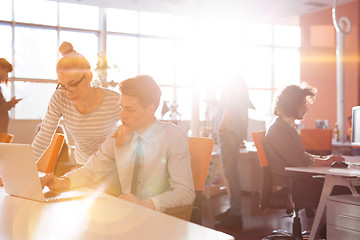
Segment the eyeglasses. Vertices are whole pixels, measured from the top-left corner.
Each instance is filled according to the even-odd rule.
[[[61,92],[64,93],[67,91],[70,92],[74,92],[78,90],[78,86],[85,77],[85,74],[84,74],[79,81],[75,82],[75,83],[68,86],[69,87],[65,87],[65,86],[60,84],[60,83],[57,85],[56,90]]]

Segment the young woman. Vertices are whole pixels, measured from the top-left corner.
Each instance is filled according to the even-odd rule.
[[[97,86],[93,84],[93,76],[89,62],[85,57],[74,50],[70,42],[63,42],[59,48],[60,53],[64,56],[57,62],[56,68],[58,79],[58,85],[49,103],[47,112],[42,122],[41,128],[34,140],[32,144],[36,159],[39,159],[48,146],[62,116],[66,129],[73,138],[75,142],[75,159],[78,164],[84,164],[97,150],[100,145],[106,138],[116,130],[116,126],[119,119],[121,109],[119,100],[120,96],[117,92]]]

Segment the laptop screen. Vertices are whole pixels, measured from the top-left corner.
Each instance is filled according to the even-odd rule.
[[[357,106],[352,108],[352,132],[351,145],[354,146],[360,146],[360,106]]]

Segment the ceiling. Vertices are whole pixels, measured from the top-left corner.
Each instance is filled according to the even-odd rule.
[[[310,13],[326,9],[332,8],[333,4],[333,0],[52,0],[55,1],[91,5],[110,8],[120,8],[144,11],[172,13],[187,15],[215,16],[222,17],[238,18],[251,21],[268,22],[277,23],[298,24],[299,16]],[[337,0],[338,5],[360,0]]]

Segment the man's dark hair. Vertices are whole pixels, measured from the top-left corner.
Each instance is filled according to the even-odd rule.
[[[119,88],[122,95],[134,97],[138,99],[140,104],[144,107],[146,107],[152,104],[157,108],[159,104],[161,95],[162,94],[159,86],[154,80],[151,76],[145,75],[138,75],[138,76],[131,78],[125,80],[120,83]]]
[[[299,85],[289,85],[283,89],[278,97],[277,97],[274,108],[274,112],[275,116],[284,115],[288,117],[295,117],[299,108],[303,103],[304,98],[308,103],[312,103],[315,98],[316,92],[317,90],[311,86],[305,85],[297,86]]]
[[[12,64],[11,64],[4,58],[0,58],[0,67],[3,69],[7,69],[8,72],[12,72],[13,70],[13,68]]]

